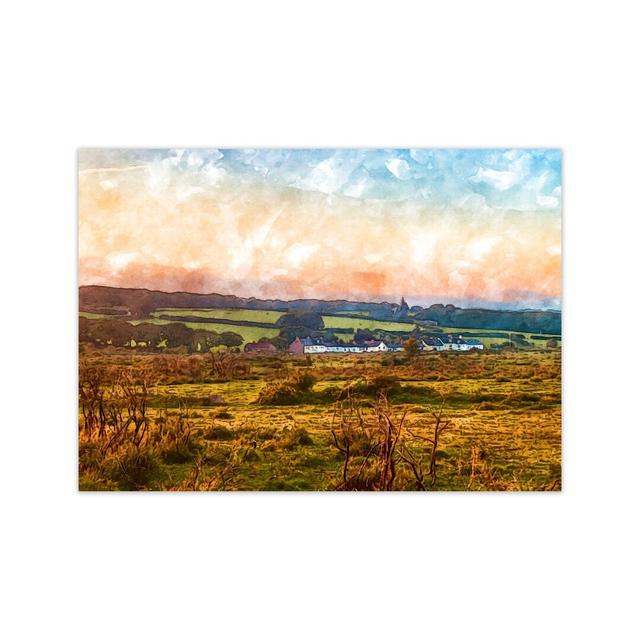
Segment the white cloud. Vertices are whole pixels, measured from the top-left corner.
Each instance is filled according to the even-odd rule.
[[[108,258],[108,261],[111,267],[116,270],[119,270],[125,267],[137,257],[137,252],[122,252],[113,255]]]
[[[187,186],[183,187],[179,186],[176,189],[176,201],[181,202],[186,201],[194,195],[205,192],[205,189],[201,187],[191,186]]]
[[[219,182],[227,175],[225,170],[223,168],[216,165],[214,161],[204,166],[202,172],[205,176],[209,182],[209,183],[213,185]]]
[[[297,188],[313,190],[328,194],[335,193],[348,182],[350,176],[359,163],[359,161],[354,161],[334,155],[317,164],[312,170],[303,177],[297,180],[293,186]]]
[[[484,237],[472,241],[469,247],[469,255],[476,261],[484,259],[499,240],[497,237]]]
[[[416,162],[420,164],[425,164],[429,163],[432,157],[433,152],[427,149],[410,149],[409,152],[411,158]]]
[[[559,206],[559,198],[552,196],[545,196],[539,195],[537,198],[537,204],[542,207],[547,208],[554,208]]]
[[[291,246],[286,252],[285,256],[290,265],[296,268],[301,266],[308,260],[310,256],[318,250],[318,245],[306,244],[302,244],[298,243]]]
[[[503,191],[508,190],[519,183],[528,175],[530,158],[528,154],[518,152],[513,150],[504,154],[504,157],[511,161],[509,169],[503,170],[480,168],[475,175],[469,179],[473,182],[484,182],[489,184],[498,190]]]
[[[348,185],[344,188],[343,193],[346,196],[358,198],[366,197],[367,193],[370,193],[374,189],[376,185],[374,181],[368,177],[364,177]]]
[[[502,171],[491,169],[481,169],[470,179],[474,182],[485,182],[490,184],[495,188],[502,191],[509,189],[519,182],[520,176],[512,171]]]
[[[390,172],[399,179],[404,180],[410,176],[410,168],[408,163],[404,159],[398,158],[393,158],[385,162],[385,165]]]

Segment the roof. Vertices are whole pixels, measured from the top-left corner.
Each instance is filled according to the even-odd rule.
[[[457,337],[450,335],[446,336],[441,339],[443,343],[450,344],[466,344],[466,341],[460,336]]]
[[[277,351],[276,347],[272,343],[266,342],[252,342],[246,344],[244,348],[244,352],[257,351],[266,351],[273,352]]]

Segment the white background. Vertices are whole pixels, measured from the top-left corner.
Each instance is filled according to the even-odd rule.
[[[638,638],[638,486],[638,264],[638,22],[633,3],[487,2],[138,2],[101,2],[23,2],[4,5],[0,25],[2,264],[2,393],[0,467],[2,493],[0,631],[5,638],[417,638]],[[79,495],[76,490],[76,148],[90,146],[558,146],[564,148],[564,490],[556,495],[319,495],[299,494],[193,495]]]

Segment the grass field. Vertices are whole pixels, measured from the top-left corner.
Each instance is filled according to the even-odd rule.
[[[171,308],[159,309],[151,313],[152,317],[169,316],[188,316],[218,319],[226,319],[238,321],[251,321],[269,323],[274,324],[285,313],[278,311],[262,310],[240,309],[215,308],[205,309]]]
[[[101,320],[108,319],[112,319],[116,316],[106,314],[102,314],[89,312],[79,312],[79,317],[83,317],[89,319]]]
[[[243,337],[243,343],[256,341],[263,337],[270,338],[277,336],[280,330],[274,326],[274,328],[250,327],[239,325],[225,324],[213,322],[180,322],[192,329],[218,332],[216,333],[231,332],[235,333]],[[174,321],[169,320],[154,318],[149,319],[128,321],[132,324],[139,324],[145,322],[159,325],[168,324]]]
[[[412,331],[415,327],[414,323],[398,322],[389,322],[373,320],[365,318],[344,317],[329,315],[323,315],[322,318],[326,329],[336,328],[341,329],[366,329],[373,330],[378,329],[388,331],[404,331],[408,332]]]
[[[424,462],[429,459],[435,418],[432,414],[441,408],[451,426],[441,434],[436,456],[437,480],[424,486],[429,490],[559,490],[561,469],[560,351],[449,354],[428,352],[412,359],[379,354],[320,355],[311,359],[284,355],[261,357],[228,354],[240,368],[226,380],[212,377],[209,356],[139,355],[117,349],[85,350],[80,356],[80,381],[99,379],[105,397],[116,403],[123,375],[152,374],[145,395],[145,435],[137,446],[133,444],[133,423],[118,446],[105,449],[114,428],[106,424],[104,436],[87,427],[87,412],[92,396],[85,394],[80,404],[80,488],[86,490],[323,490],[340,488],[346,455],[336,447],[332,432],[344,417],[344,402],[338,399],[351,389],[367,421],[383,406],[371,389],[385,388],[388,395],[387,414],[396,426],[404,413],[406,427],[416,438],[407,436],[406,454]],[[399,460],[395,490],[416,489],[408,465]],[[281,393],[304,379],[307,386],[289,396]],[[352,469],[359,468],[365,453],[358,452]],[[139,379],[135,388],[142,393]]]

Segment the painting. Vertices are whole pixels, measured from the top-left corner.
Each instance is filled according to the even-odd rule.
[[[78,479],[80,491],[561,491],[561,414],[562,154],[558,148],[435,149],[425,148],[149,148],[85,148],[78,151],[79,267]]]

